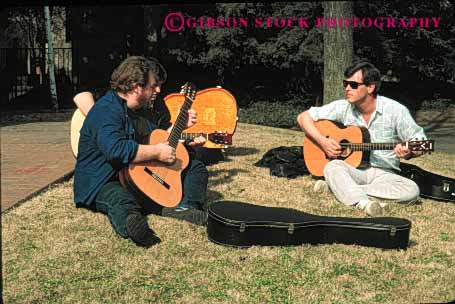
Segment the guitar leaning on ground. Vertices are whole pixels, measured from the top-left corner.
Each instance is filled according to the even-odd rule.
[[[340,144],[343,149],[342,154],[337,158],[342,160],[355,167],[361,167],[369,162],[370,151],[375,150],[393,150],[398,143],[397,142],[387,143],[370,143],[370,135],[367,129],[363,127],[353,126],[347,126],[328,120],[315,121],[315,126],[322,135],[334,139]],[[304,140],[304,157],[305,163],[310,173],[314,176],[324,176],[323,171],[326,164],[333,159],[328,158],[323,149],[310,137],[305,135]],[[403,143],[411,152],[434,152],[434,140],[412,140]]]

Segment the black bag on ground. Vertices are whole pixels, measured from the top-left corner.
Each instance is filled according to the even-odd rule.
[[[292,146],[288,147],[284,146],[279,146],[281,147],[274,148],[268,151],[263,155],[262,159],[255,163],[256,166],[262,167],[266,167],[270,168],[270,175],[275,176],[281,177],[294,178],[298,176],[305,175],[309,174],[304,161],[303,156],[303,146]]]
[[[286,246],[306,244],[329,244],[336,243],[361,245],[389,249],[406,249],[408,245],[411,225],[409,220],[401,218],[384,217],[378,218],[355,218],[322,216],[314,215],[293,209],[285,208],[259,206],[241,202],[229,201],[219,201],[209,205],[208,214],[207,231],[209,240],[218,244],[236,247],[248,247],[253,245],[272,246]]]
[[[419,186],[420,190],[420,196],[427,198],[438,200],[446,201],[455,202],[455,179],[429,172],[415,165],[406,163],[401,163],[400,166],[401,172],[399,173],[403,176],[412,180]]]

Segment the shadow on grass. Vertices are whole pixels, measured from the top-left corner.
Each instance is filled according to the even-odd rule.
[[[249,172],[248,170],[240,169],[233,169],[229,170],[222,169],[218,170],[215,170],[209,171],[209,186],[214,187],[221,184],[224,184],[232,182],[233,178],[234,177],[238,175],[238,173],[245,173]],[[213,178],[216,177],[215,179]]]
[[[408,243],[408,247],[407,247],[408,249],[414,247],[418,244],[415,240],[411,239],[410,239]]]
[[[223,194],[220,193],[216,191],[210,190],[208,190],[207,193],[207,201],[215,201],[220,200],[224,198]]]
[[[207,190],[207,194],[206,199],[204,203],[203,208],[204,210],[208,210],[208,209],[210,206],[212,204],[223,199],[224,199],[224,195],[222,193],[215,191],[211,190]]]
[[[259,151],[259,150],[255,148],[245,147],[229,147],[226,151],[226,156],[244,156],[253,154],[257,154]]]
[[[208,166],[220,163],[226,163],[234,161],[228,156],[242,156],[256,154],[260,151],[256,148],[238,147],[230,147],[226,149],[226,152],[223,152],[219,149],[209,149],[201,148],[195,149],[194,158],[203,162],[207,166]]]

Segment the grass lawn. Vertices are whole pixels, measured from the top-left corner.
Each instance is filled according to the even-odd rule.
[[[5,303],[331,303],[423,303],[447,302],[455,299],[455,204],[423,199],[421,204],[410,206],[392,204],[388,215],[412,220],[410,247],[406,250],[388,250],[348,245],[331,245],[287,247],[252,247],[248,249],[235,249],[208,242],[205,228],[182,221],[151,215],[148,221],[163,241],[150,249],[139,248],[129,241],[116,237],[106,216],[77,208],[73,205],[72,180],[45,192],[22,205],[2,215],[3,299]],[[234,140],[235,146],[228,149],[226,161],[210,166],[209,200],[238,200],[260,205],[288,207],[319,215],[363,217],[364,213],[338,203],[331,194],[312,194],[313,181],[309,175],[290,180],[270,176],[268,169],[252,166],[268,149],[283,145],[302,145],[303,132],[246,124],[239,124]],[[411,161],[427,170],[454,177],[455,156],[437,152]]]

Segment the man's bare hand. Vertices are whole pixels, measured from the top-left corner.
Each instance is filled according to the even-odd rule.
[[[407,159],[411,157],[411,151],[404,145],[400,143],[396,145],[394,149],[394,153],[400,158],[402,158]]]
[[[188,112],[188,118],[186,128],[189,128],[195,125],[197,121],[197,114],[195,110],[191,109]]]
[[[330,159],[331,158],[336,158],[341,154],[342,150],[342,149],[339,143],[335,140],[331,138],[326,138],[322,141],[321,145],[324,151]]]
[[[160,143],[156,144],[156,148],[158,153],[158,157],[157,160],[166,163],[170,164],[174,162],[176,158],[176,152],[174,148],[170,146],[169,146],[168,142],[164,142],[166,143]]]
[[[194,147],[198,146],[202,146],[206,141],[206,138],[202,136],[199,136],[195,138],[190,142],[189,141],[188,145]]]

